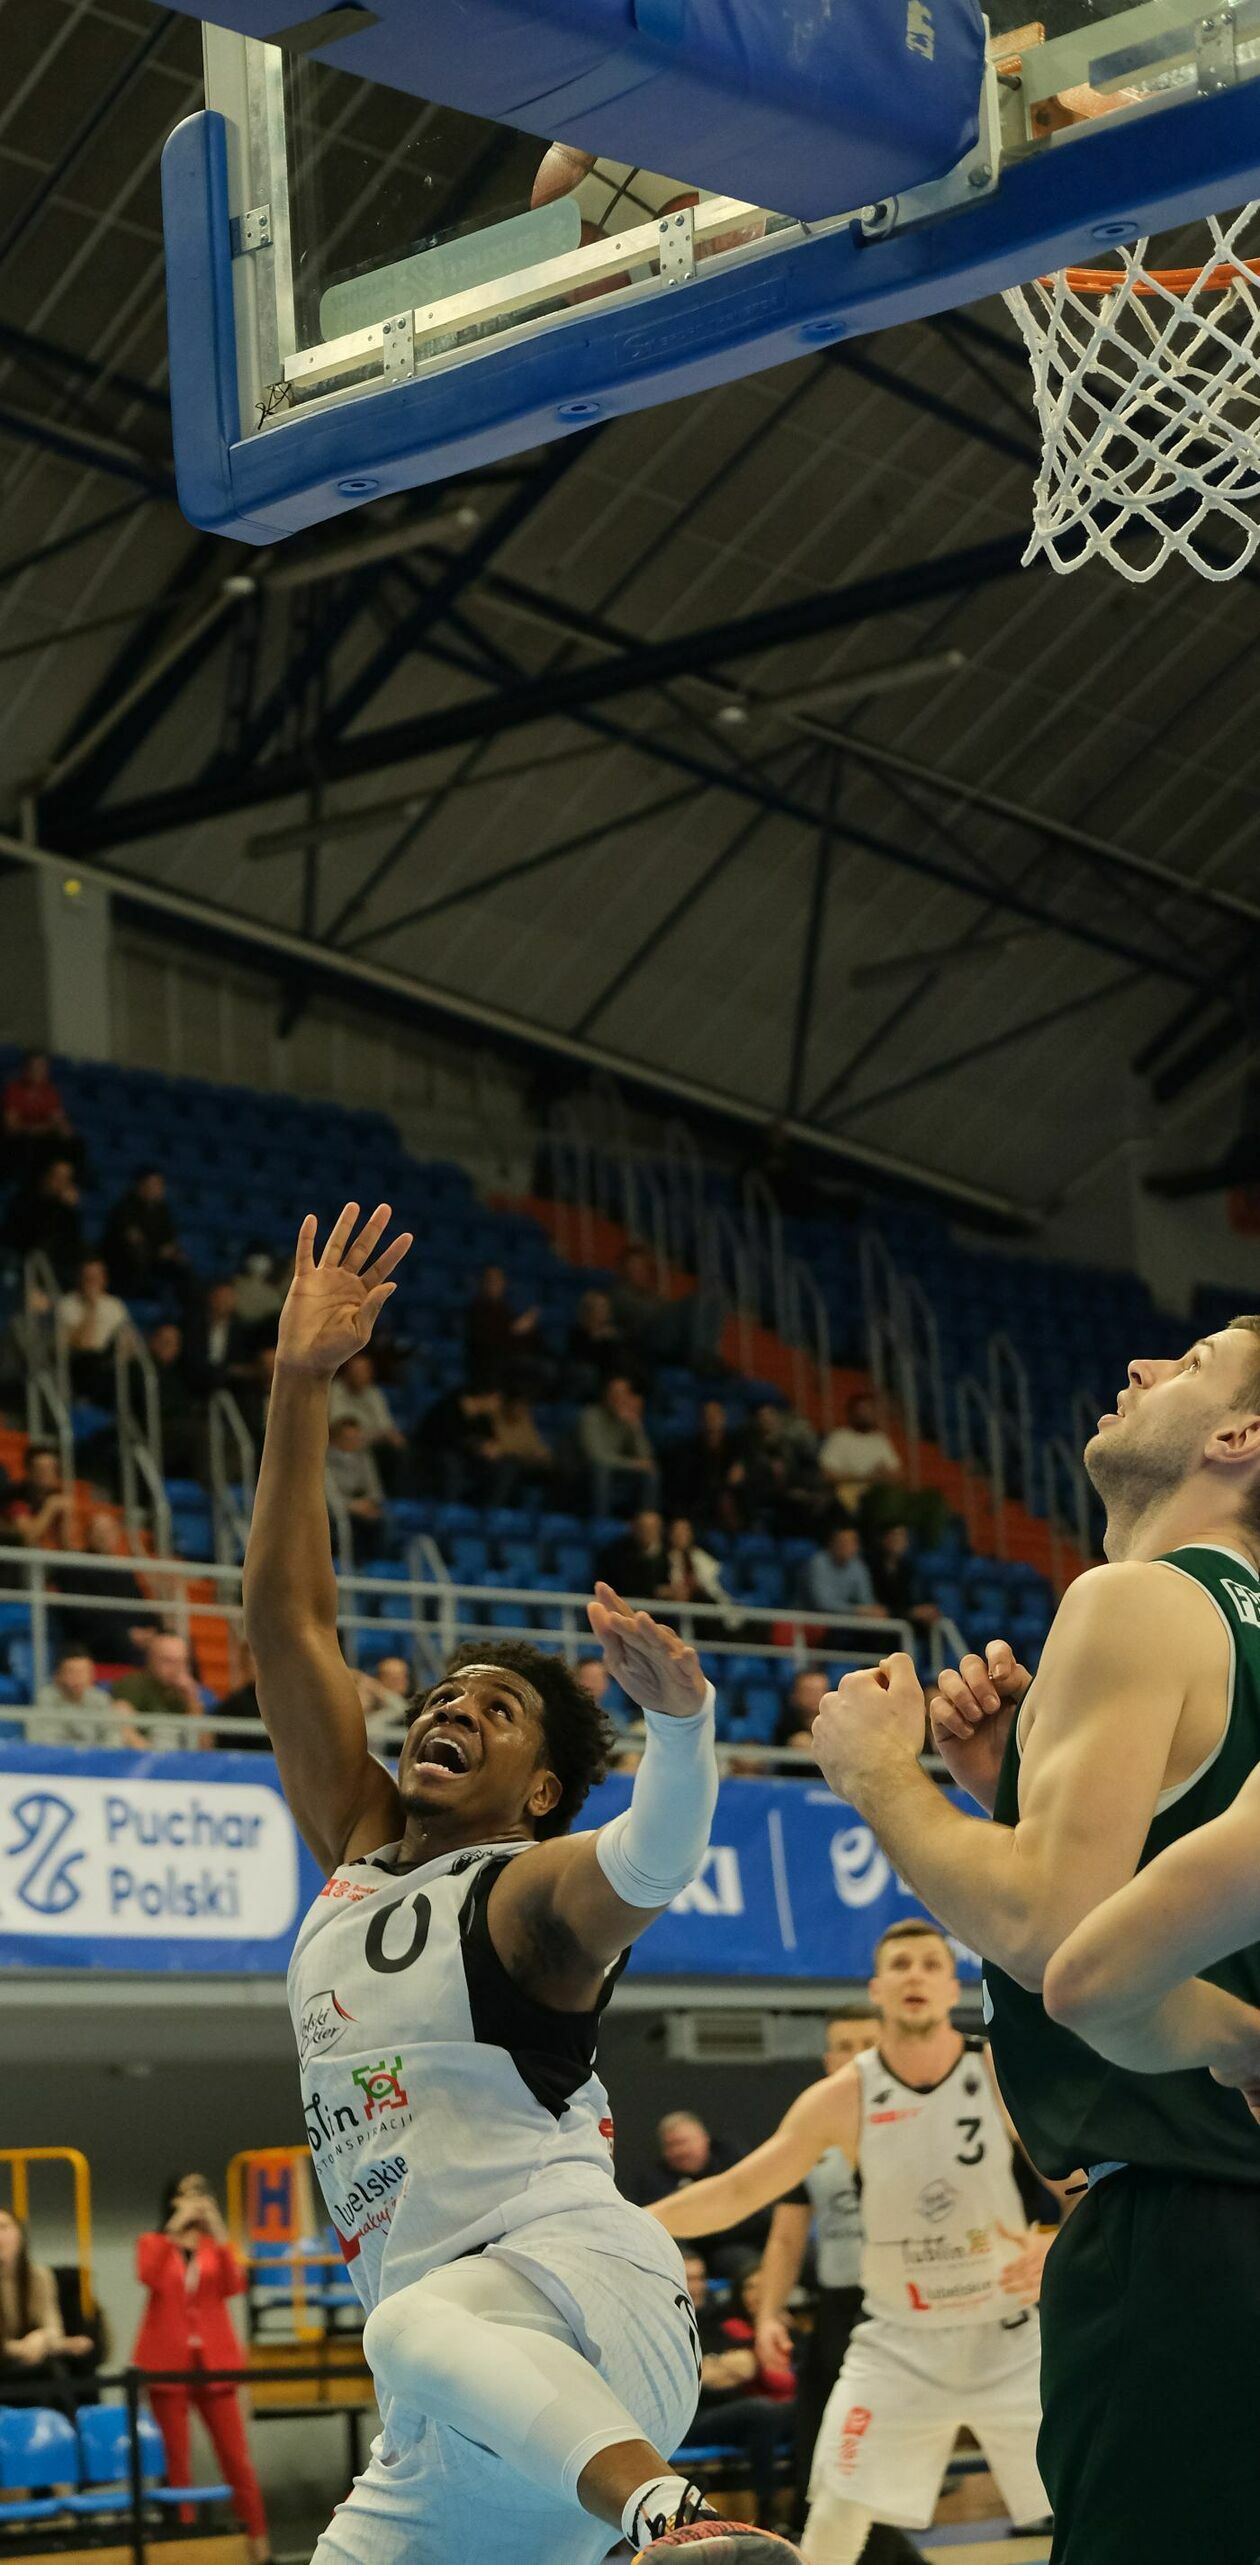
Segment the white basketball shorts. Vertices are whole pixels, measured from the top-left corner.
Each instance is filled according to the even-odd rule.
[[[1023,2525],[1042,2519],[1051,2509],[1035,2463],[1040,2422],[1040,2334],[1036,2313],[1029,2311],[1025,2322],[924,2328],[878,2316],[857,2325],[826,2409],[813,2460],[811,2495],[827,2490],[885,2522],[918,2529],[930,2526],[957,2432],[964,2426],[976,2436],[1014,2523]]]
[[[388,2409],[366,2466],[318,2543],[311,2565],[467,2565],[470,2559],[511,2560],[511,2565],[595,2565],[620,2543],[618,2532],[536,2488],[488,2450],[444,2426],[425,2424],[417,2437],[413,2417],[395,2434]],[[515,2326],[527,2322],[576,2348],[596,2367],[643,2437],[668,2457],[684,2438],[698,2401],[697,2369],[680,2270],[677,2283],[581,2240],[583,2220],[554,2218],[536,2221],[483,2252],[480,2265],[503,2273],[503,2320]],[[530,2282],[541,2298],[524,2307],[514,2274]]]

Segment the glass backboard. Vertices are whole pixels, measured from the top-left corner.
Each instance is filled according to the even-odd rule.
[[[973,64],[963,51],[953,63],[954,93],[934,137],[922,123],[912,153],[875,134],[853,161],[854,178],[913,169],[933,153],[922,179],[806,216],[700,183],[686,166],[669,174],[359,76],[290,24],[283,45],[220,26],[205,28],[207,112],[171,137],[165,178],[177,469],[192,519],[264,542],[371,497],[517,450],[590,421],[783,360],[829,340],[957,304],[1260,191],[1260,0],[1240,0],[1203,20],[1190,0],[1051,0],[1035,21],[997,0]],[[914,66],[935,40],[932,0],[896,0],[895,25]],[[231,0],[238,20],[266,18],[263,0]],[[358,15],[388,34],[388,0]],[[711,166],[723,153],[707,133],[695,153]],[[948,0],[957,35],[973,0]],[[781,131],[768,158],[785,185]],[[732,163],[749,170],[746,134]]]

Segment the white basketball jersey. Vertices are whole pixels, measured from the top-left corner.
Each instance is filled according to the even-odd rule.
[[[593,2066],[598,2019],[618,1971],[610,1970],[600,2004],[590,2013],[563,2013],[537,2003],[513,1983],[492,1945],[486,1915],[488,1895],[506,1860],[526,1857],[533,1847],[496,1845],[451,1852],[403,1872],[395,1868],[396,1845],[336,1870],[302,1923],[288,1973],[289,2001],[298,2044],[307,2132],[315,2170],[358,2295],[366,2308],[427,2272],[549,2215],[587,2212],[601,2247],[676,2280],[678,2249],[660,2226],[615,2190],[609,2100]]]
[[[816,2269],[819,2288],[834,2290],[858,2287],[862,2281],[863,2221],[857,2174],[842,2148],[829,2147],[805,2176],[799,2197],[808,2199],[813,2211]]]
[[[855,2060],[862,2094],[859,2156],[864,2243],[863,2295],[868,2312],[919,2326],[989,2322],[1016,2316],[1019,2304],[999,2288],[1000,2273],[1020,2249],[1001,2235],[1002,2225],[1018,2240],[1027,2223],[1013,2171],[1011,2141],[1002,2122],[982,2042],[967,2041],[956,2065],[940,2083],[925,2092],[905,2084],[888,2068],[878,2050],[865,2051]]]

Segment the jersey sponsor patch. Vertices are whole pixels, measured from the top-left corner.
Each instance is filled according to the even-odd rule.
[[[334,1989],[326,1988],[310,1997],[301,2009],[296,2025],[299,2066],[305,2066],[309,2059],[319,2056],[339,2040],[354,2017],[339,2001]]]

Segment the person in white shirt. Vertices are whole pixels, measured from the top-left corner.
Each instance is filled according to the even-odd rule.
[[[329,1406],[330,1424],[335,1427],[347,1419],[360,1425],[365,1448],[371,1453],[387,1494],[394,1495],[400,1492],[402,1465],[407,1449],[407,1437],[393,1418],[387,1394],[377,1381],[374,1361],[368,1353],[354,1355],[332,1384]]]
[[[112,1405],[114,1353],[117,1340],[125,1334],[125,1343],[132,1335],[126,1303],[108,1290],[108,1271],[102,1259],[90,1258],[80,1266],[78,1288],[61,1296],[56,1309],[56,1331],[68,1354],[72,1386],[77,1396]]]
[[[33,1708],[40,1715],[27,1722],[27,1740],[37,1744],[101,1745],[143,1748],[146,1741],[123,1713],[109,1692],[97,1680],[94,1662],[88,1654],[70,1648],[59,1659],[53,1675],[39,1688]]]
[[[901,1479],[902,1461],[889,1436],[879,1426],[875,1400],[869,1393],[857,1393],[848,1401],[846,1425],[832,1430],[823,1441],[817,1460],[824,1475],[830,1480],[838,1500],[854,1515],[873,1486]]]

